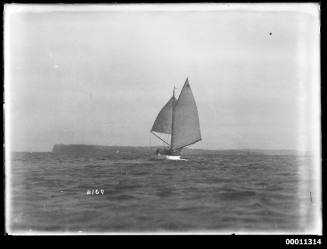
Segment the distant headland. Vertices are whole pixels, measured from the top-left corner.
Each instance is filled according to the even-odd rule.
[[[62,154],[73,153],[83,154],[104,153],[131,153],[129,152],[138,153],[150,153],[155,151],[158,146],[108,146],[98,145],[76,144],[55,144],[52,149],[52,153],[58,153]],[[250,149],[220,150],[200,149],[196,149],[186,148],[183,150],[183,154],[215,154],[219,153],[224,154],[242,154],[246,155],[248,154],[281,155],[299,155],[297,154],[305,155],[309,155],[309,153],[296,151],[297,150],[266,150]]]

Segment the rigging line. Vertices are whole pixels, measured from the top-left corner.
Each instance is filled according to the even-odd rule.
[[[172,109],[171,125],[171,142],[170,149],[172,148],[174,140],[174,135],[173,137],[174,131],[174,118],[175,102],[175,86],[174,84],[173,93]]]
[[[160,137],[153,132],[152,131],[150,132],[158,138],[165,143],[170,146],[170,144],[168,143]]]
[[[199,139],[193,142],[186,145],[175,148],[174,150],[177,150],[185,147],[193,144],[202,140],[202,138]]]

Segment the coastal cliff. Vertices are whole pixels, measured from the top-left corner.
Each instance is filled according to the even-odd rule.
[[[61,144],[55,144],[52,149],[52,153],[84,153],[109,153],[130,152],[150,152],[156,148],[154,147],[145,147],[123,146],[107,146],[95,145],[73,144],[67,144],[69,145]]]
[[[96,145],[74,144],[55,144],[52,149],[52,153],[69,154],[117,154],[121,153],[134,154],[154,153],[158,147],[156,146],[141,147],[133,146],[106,146]],[[186,148],[181,152],[186,155],[195,154],[200,154],[204,155],[213,154],[236,155],[234,154],[243,155],[257,154],[262,155],[299,155],[299,154],[303,155],[310,154],[293,150],[212,150],[196,149]]]

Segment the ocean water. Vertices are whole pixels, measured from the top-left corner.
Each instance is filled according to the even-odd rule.
[[[312,160],[311,156],[228,153],[185,155],[188,161],[153,161],[148,154],[133,151],[121,153],[96,155],[41,153],[13,153],[9,167],[10,176],[9,203],[10,216],[8,223],[11,232],[74,232],[96,233],[137,232],[186,232],[243,233],[259,232],[268,233],[291,233],[310,232],[315,225],[320,195],[313,187],[316,180],[312,173]]]

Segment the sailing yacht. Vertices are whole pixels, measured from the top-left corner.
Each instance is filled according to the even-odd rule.
[[[157,149],[156,154],[157,159],[181,160],[181,153],[182,149],[201,140],[201,136],[198,112],[196,104],[189,82],[187,78],[179,96],[177,100],[175,97],[175,86],[173,90],[173,95],[160,111],[152,126],[151,133],[166,144],[167,146],[164,150]],[[170,143],[166,141],[162,136],[162,134],[166,134],[170,135]]]

